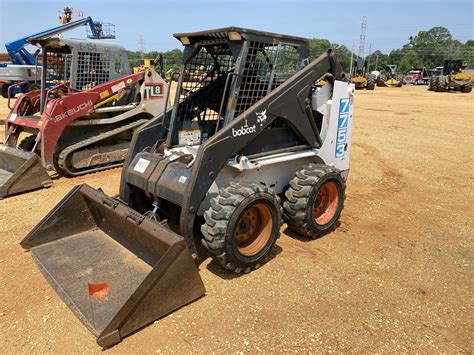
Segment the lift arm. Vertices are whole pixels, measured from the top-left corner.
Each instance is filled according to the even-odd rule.
[[[39,53],[39,50],[35,51],[33,54],[27,51],[25,47],[31,39],[40,39],[50,37],[73,29],[87,24],[90,28],[94,38],[98,39],[102,38],[100,27],[100,23],[93,21],[91,17],[87,17],[52,28],[47,30],[12,41],[6,43],[5,46],[8,54],[14,64],[27,65],[36,65],[36,58]]]

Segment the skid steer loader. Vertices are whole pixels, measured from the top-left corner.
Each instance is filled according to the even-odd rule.
[[[247,272],[260,266],[266,261],[278,237],[283,220],[291,230],[311,238],[317,238],[336,227],[345,200],[345,182],[348,177],[355,87],[349,84],[331,49],[309,64],[308,39],[232,27],[192,33],[174,34],[184,46],[183,58],[173,106],[143,126],[134,134],[123,170],[119,198],[112,198],[87,185],[78,185],[22,240],[21,245],[29,250],[50,283],[85,325],[96,335],[101,346],[112,346],[132,332],[204,295],[205,290],[196,267],[208,254],[223,267],[236,273]],[[322,79],[327,83],[318,89],[314,84]]]
[[[163,111],[167,92],[167,85],[159,74],[152,68],[148,68],[135,74],[131,74],[124,47],[104,43],[56,38],[50,38],[37,43],[43,50],[44,59],[55,65],[54,71],[61,75],[54,86],[47,88],[45,84],[48,79],[43,76],[41,90],[30,91],[18,98],[5,122],[5,143],[0,145],[0,198],[52,185],[52,181],[49,172],[67,176],[77,176],[122,165],[133,133],[138,127]]]

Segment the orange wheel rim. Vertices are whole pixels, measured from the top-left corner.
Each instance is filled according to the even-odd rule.
[[[316,224],[321,225],[325,225],[333,218],[336,213],[338,205],[339,199],[338,189],[336,183],[332,181],[328,181],[321,186],[319,190],[313,206],[313,218]]]
[[[264,204],[260,203],[251,206],[244,210],[236,224],[233,237],[238,250],[243,256],[253,256],[260,252],[268,242],[270,238],[272,230],[272,219],[269,207]]]

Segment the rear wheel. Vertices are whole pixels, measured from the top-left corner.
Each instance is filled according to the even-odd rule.
[[[212,258],[220,263],[224,268],[239,273],[243,271],[247,272],[260,266],[267,258],[278,237],[281,223],[281,214],[280,199],[269,189],[256,184],[238,183],[231,183],[229,187],[220,190],[218,196],[211,199],[211,207],[204,213],[205,223],[201,228],[204,238],[203,243]]]
[[[464,93],[470,93],[472,90],[472,85],[473,84],[469,83],[464,85],[461,87],[461,92]]]
[[[374,90],[376,83],[375,76],[371,74],[368,76],[366,88],[368,90]]]
[[[377,82],[377,86],[381,87],[385,87],[386,86],[385,81],[386,83],[387,79],[386,75],[382,74],[379,77],[378,81]]]
[[[343,208],[345,196],[345,181],[337,169],[323,164],[309,164],[299,171],[290,182],[290,188],[285,192],[286,200],[283,205],[284,209],[284,219],[287,223],[289,228],[298,233],[315,239],[325,234],[334,228]]]

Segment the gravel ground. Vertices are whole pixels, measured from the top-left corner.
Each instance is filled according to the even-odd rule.
[[[346,203],[339,228],[331,234],[314,241],[295,236],[282,227],[282,235],[269,262],[254,272],[237,277],[225,272],[208,260],[201,265],[200,272],[208,291],[205,297],[136,333],[106,352],[112,353],[193,352],[423,352],[473,352],[474,315],[473,220],[473,152],[471,145],[474,124],[474,94],[428,92],[425,87],[406,86],[402,88],[376,88],[374,92],[357,91],[351,166]],[[120,168],[79,178],[55,180],[52,188],[0,200],[0,343],[3,353],[101,353],[94,338],[59,298],[42,276],[28,253],[19,246],[19,241],[74,185],[86,181],[110,194],[118,192]],[[6,102],[0,101],[0,112],[5,118]]]

